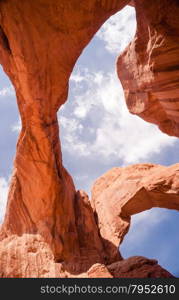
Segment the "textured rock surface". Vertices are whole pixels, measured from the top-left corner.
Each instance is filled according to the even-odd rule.
[[[55,263],[53,254],[48,244],[44,241],[40,235],[33,235],[25,234],[20,237],[13,235],[3,240],[0,244],[0,277],[17,278],[48,278],[52,277],[65,278],[71,277],[94,278],[131,277],[132,278],[139,277],[137,278],[154,277],[172,277],[172,275],[157,264],[157,261],[151,260],[141,257],[134,257],[105,266],[104,264],[97,263],[84,272],[78,271],[78,272],[70,270],[62,263]]]
[[[35,233],[33,234],[11,235],[0,242],[0,277],[112,277],[169,277],[172,275],[160,267],[155,261],[140,257],[134,257],[123,260],[118,253],[118,246],[122,241],[129,228],[131,215],[153,207],[162,207],[179,210],[179,164],[167,168],[159,165],[145,164],[140,164],[123,168],[115,168],[105,174],[97,180],[93,188],[92,195],[92,202],[94,214],[87,195],[81,191],[77,192],[75,198],[75,223],[78,236],[78,254],[74,253],[70,259],[56,262],[54,253],[46,239],[40,234]],[[99,228],[100,233],[98,233],[97,223]],[[96,216],[96,225],[94,216]]]
[[[44,242],[41,236],[36,234],[25,234],[21,236],[17,236],[13,235],[3,240],[0,244],[0,277],[12,277],[19,278],[23,277],[27,278],[32,277],[67,277],[67,274],[63,270],[62,265],[54,263],[54,257],[52,252],[48,244]]]
[[[132,215],[154,207],[158,207],[179,210],[179,164],[168,167],[150,164],[138,164],[123,168],[115,168],[109,171],[97,180],[94,185],[92,191],[92,203],[95,213],[98,217],[98,225],[101,237],[104,239],[103,243],[108,253],[107,257],[112,260],[116,261],[116,256],[118,253],[117,248],[122,241],[126,233],[128,232],[130,224],[130,216]]]
[[[157,124],[162,131],[170,135],[179,136],[179,17],[179,4],[178,0],[136,0],[135,2],[137,21],[137,32],[133,41],[119,58],[117,64],[118,74],[124,88],[127,106],[130,112],[137,115],[147,121]]]
[[[144,257],[135,256],[129,258],[122,261],[116,262],[108,266],[107,267],[109,272],[116,278],[162,278],[173,277],[170,273],[158,265],[157,261],[155,260],[148,259]]]
[[[111,274],[106,266],[101,264],[96,264],[94,265],[88,270],[87,275],[89,278],[113,278],[112,274]]]
[[[32,0],[7,0],[0,2],[0,62],[15,88],[22,124],[22,128],[18,141],[13,174],[11,182],[5,219],[0,230],[0,277],[113,277],[141,276],[148,277],[169,276],[157,264],[146,259],[134,258],[124,261],[116,249],[130,226],[130,215],[155,206],[178,209],[178,165],[168,168],[150,165],[133,166],[125,169],[117,168],[107,173],[98,180],[93,189],[92,209],[87,195],[81,191],[76,192],[72,178],[63,167],[58,126],[57,111],[67,98],[69,77],[77,59],[94,34],[109,17],[130,2],[129,0]],[[173,1],[166,22],[172,29],[172,37],[170,30],[166,31],[164,9],[161,18],[158,22],[158,9],[161,4],[163,8],[172,1],[157,0],[155,10],[153,0],[150,8],[145,0],[135,3],[140,20],[138,24],[138,32],[142,32],[143,41],[140,34],[118,61],[118,71],[123,83],[131,112],[136,112],[146,120],[159,124],[162,130],[174,135],[178,135],[177,118],[175,112],[178,108],[177,103],[177,57],[178,45],[172,41],[177,33],[178,20],[173,15],[174,8],[178,9],[177,2]],[[164,98],[165,113],[159,109],[158,103]],[[152,39],[148,39],[145,23],[149,26]],[[139,93],[140,99],[139,104],[134,99],[131,95]],[[150,57],[145,56],[145,51],[151,50]],[[150,101],[143,96],[151,94]],[[148,71],[147,66],[152,66],[152,71]],[[131,73],[127,70],[130,63]],[[174,109],[173,113],[169,113],[170,108]],[[160,34],[159,43],[162,47],[157,47]],[[133,91],[129,92],[129,84]],[[108,266],[112,261],[116,264]],[[155,69],[160,68],[156,75]],[[147,64],[146,57],[150,60]]]
[[[9,193],[7,210],[1,233],[1,239],[12,234],[39,233],[50,244],[56,260],[69,260],[79,256],[79,247],[74,208],[75,190],[71,177],[63,167],[60,147],[58,123],[56,114],[59,108],[67,99],[69,77],[76,61],[83,49],[106,19],[119,10],[130,1],[124,0],[117,1],[99,0],[73,0],[69,1],[63,0],[42,0],[30,1],[8,0],[0,2],[0,62],[15,87],[22,124],[22,129],[19,137],[14,165],[14,170]]]

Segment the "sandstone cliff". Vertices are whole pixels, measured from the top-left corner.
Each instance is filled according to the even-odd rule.
[[[126,102],[130,112],[137,115],[147,121],[157,124],[162,131],[170,135],[179,137],[179,60],[179,4],[177,0],[149,0],[136,0],[135,3],[137,23],[137,32],[135,38],[122,55],[119,56],[117,66],[118,74],[124,88],[126,98]]]

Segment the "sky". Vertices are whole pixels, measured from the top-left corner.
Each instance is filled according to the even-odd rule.
[[[58,117],[60,125],[60,136],[62,145],[63,163],[73,177],[77,189],[83,189],[90,195],[91,186],[97,178],[112,168],[138,163],[155,163],[167,166],[178,162],[179,142],[176,138],[165,135],[155,125],[148,123],[129,113],[126,107],[122,88],[116,74],[116,59],[134,37],[136,29],[135,9],[128,6],[113,16],[103,25],[83,52],[76,64],[70,79],[70,86],[68,100],[58,112]],[[179,218],[178,211],[155,208],[133,216],[131,226],[120,248],[124,258],[136,255],[140,255],[157,259],[160,264],[175,275],[179,277],[179,239],[178,234]],[[0,72],[0,117],[1,121],[0,134],[0,223],[2,223],[7,199],[8,186],[13,166],[13,158],[15,154],[15,149],[20,127],[19,117],[13,87],[1,67]]]

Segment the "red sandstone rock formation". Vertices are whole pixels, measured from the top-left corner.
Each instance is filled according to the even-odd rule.
[[[123,168],[115,168],[109,171],[97,180],[94,185],[92,191],[92,205],[95,212],[98,217],[98,225],[103,242],[108,252],[108,259],[116,261],[116,256],[118,252],[117,248],[122,241],[126,233],[128,232],[130,224],[130,216],[137,213],[147,210],[153,207],[158,207],[179,210],[179,163],[170,167],[166,167],[158,165],[146,164],[139,164]]]
[[[62,263],[56,263],[54,260],[54,256],[48,244],[43,241],[41,236],[37,234],[33,235],[25,234],[21,236],[11,236],[3,240],[0,244],[0,277],[2,278],[6,277],[11,278],[48,278],[52,277],[63,278],[74,277],[87,278],[85,277],[94,278],[123,278],[127,277],[130,278],[161,277],[172,277],[172,275],[157,264],[157,261],[148,259],[143,257],[132,257],[106,266],[103,264],[98,263],[91,266],[88,270],[81,272],[80,270],[70,269]]]
[[[135,3],[137,22],[137,32],[133,41],[119,58],[117,64],[118,74],[124,89],[127,105],[130,112],[137,115],[147,121],[157,124],[162,131],[170,135],[179,137],[179,60],[179,2],[176,0],[136,0]]]
[[[76,61],[83,49],[106,19],[130,2],[126,0],[69,0],[8,0],[0,2],[0,62],[15,87],[22,124],[22,128],[18,142],[5,219],[0,232],[0,277],[114,277],[132,277],[141,274],[145,277],[158,276],[171,276],[155,263],[143,258],[132,258],[124,261],[117,251],[117,247],[130,225],[130,215],[155,206],[178,209],[178,181],[174,174],[178,169],[178,165],[172,167],[167,170],[163,167],[147,165],[131,167],[132,176],[129,172],[129,168],[112,170],[98,180],[93,189],[93,210],[87,196],[83,191],[76,192],[72,179],[63,166],[59,138],[57,111],[67,98],[69,77]],[[172,123],[167,132],[176,134],[176,120],[173,114],[170,119]],[[141,6],[137,6],[138,14],[145,14],[147,5],[139,2]],[[170,82],[173,89],[175,84],[172,71],[166,76],[171,76]],[[169,64],[174,66],[176,61],[169,55]],[[158,123],[158,119],[150,112],[152,122]],[[121,70],[126,74],[124,63],[121,63]],[[133,78],[134,86],[140,84]],[[121,180],[116,179],[116,175],[121,176]],[[146,75],[142,73],[141,81]],[[140,179],[145,175],[146,179]]]
[[[156,260],[146,259],[148,258],[136,256],[135,257],[131,257],[127,259],[113,263],[113,264],[106,266],[100,264],[96,264],[91,267],[88,271],[87,274],[89,278],[143,278],[169,278],[173,277],[170,273],[159,266]]]
[[[0,243],[0,277],[171,277],[172,275],[158,265],[156,261],[152,261],[145,258],[137,257],[123,260],[118,251],[118,246],[122,241],[130,226],[130,216],[153,207],[161,207],[179,210],[179,164],[167,168],[160,165],[142,164],[121,168],[115,168],[108,172],[98,179],[94,185],[92,192],[92,205],[94,210],[94,214],[87,196],[84,192],[80,191],[76,193],[75,202],[75,221],[78,238],[79,251],[77,256],[60,262],[56,261],[53,250],[45,238],[38,233],[25,233],[20,236],[16,234],[4,238]],[[98,234],[98,227],[101,232]]]
[[[116,278],[164,278],[173,277],[170,273],[159,266],[156,260],[154,260],[148,259],[144,257],[135,256],[118,262],[116,262],[108,266],[108,271]]]
[[[68,81],[75,63],[83,49],[106,19],[119,10],[130,1],[124,0],[116,1],[88,0],[73,0],[69,1],[63,0],[40,0],[30,1],[8,0],[0,2],[0,62],[15,87],[22,124],[22,129],[19,137],[14,165],[14,171],[11,183],[6,214],[1,233],[2,238],[14,234],[22,235],[24,233],[39,233],[50,245],[58,261],[75,259],[79,254],[79,244],[75,216],[75,188],[71,177],[63,167],[60,147],[58,123],[56,114],[61,105],[66,101],[68,90]]]

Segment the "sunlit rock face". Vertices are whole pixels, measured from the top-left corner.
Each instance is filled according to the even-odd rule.
[[[127,106],[130,112],[137,115],[147,121],[153,123],[157,124],[162,131],[170,135],[179,137],[179,49],[179,4],[177,0],[150,0],[136,0],[135,3],[137,23],[137,30],[135,38],[125,51],[119,56],[117,64],[118,74],[124,88]]]
[[[63,168],[59,137],[59,131],[57,117],[57,112],[60,107],[67,99],[69,78],[75,63],[81,52],[105,20],[129,2],[125,0],[117,1],[100,1],[96,0],[82,1],[74,0],[70,1],[62,0],[44,0],[30,1],[9,0],[0,2],[1,17],[0,24],[0,61],[5,71],[11,80],[15,88],[22,124],[22,129],[19,137],[14,165],[14,170],[9,193],[7,210],[1,236],[4,237],[14,234],[22,235],[24,233],[39,233],[50,245],[57,261],[70,260],[80,256],[80,244],[76,225],[75,208],[75,188],[72,179],[67,171]],[[101,260],[103,255],[100,247],[97,251],[101,253]]]
[[[154,207],[173,209],[179,210],[179,164],[174,165],[167,167],[151,164],[137,164],[123,168],[114,168],[99,178],[94,184],[92,191],[92,205],[95,212],[98,217],[98,225],[101,236],[108,252],[108,258],[111,262],[116,261],[116,255],[118,254],[117,247],[122,242],[125,235],[129,229],[131,216]]]
[[[156,193],[150,190],[150,177],[153,185],[162,188],[163,192],[159,189],[158,195],[162,195],[161,201],[167,208],[170,201],[173,208],[178,209],[178,186],[173,173],[179,166],[173,166],[166,171],[161,168],[163,176],[159,181],[159,175],[154,176],[144,172],[142,168],[130,170],[136,172],[140,178],[145,175],[149,178],[146,185],[144,181],[141,190],[147,186],[149,190],[143,195],[150,194],[151,199],[141,205],[141,193],[134,184],[135,204],[137,211],[130,205],[132,198],[125,196],[131,193],[128,183],[128,177],[122,176],[122,180],[125,203],[120,198],[116,198],[116,189],[121,190],[121,181],[117,182],[117,186],[113,190],[113,181],[108,174],[99,179],[98,184],[104,177],[110,187],[110,198],[106,186],[99,186],[95,185],[93,191],[92,206],[87,195],[82,191],[76,192],[73,180],[63,166],[57,117],[57,112],[60,107],[67,99],[69,78],[75,63],[82,51],[102,24],[112,15],[130,2],[126,0],[81,0],[38,0],[34,1],[5,0],[0,2],[0,62],[15,88],[22,126],[18,141],[5,218],[0,230],[0,277],[117,277],[122,274],[123,265],[117,264],[115,273],[114,266],[108,267],[112,263],[124,261],[117,249],[119,243],[128,229],[131,214],[153,207],[153,200],[155,205],[161,207],[160,201],[155,199]],[[137,14],[142,16],[146,13],[147,4],[143,4],[138,1]],[[169,72],[171,85],[174,84],[173,73]],[[168,273],[161,271],[164,277],[168,277]],[[121,65],[121,70],[126,74],[125,67]],[[168,174],[172,176],[172,186],[169,179]],[[149,277],[149,273],[145,272],[143,277]],[[140,32],[142,24],[138,24],[138,29]],[[175,120],[174,115],[171,119],[174,125]],[[133,77],[134,86],[138,84]],[[117,221],[116,211],[120,214]],[[150,167],[157,170],[158,166],[154,166]],[[141,95],[140,102],[145,99]],[[171,198],[167,201],[166,194]],[[100,207],[105,211],[101,213]],[[145,265],[147,260],[142,260]],[[144,34],[144,45],[146,36]],[[133,51],[131,47],[131,56]],[[158,122],[156,118],[154,123]]]

